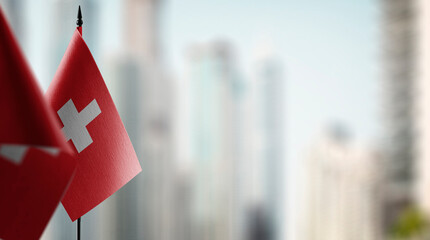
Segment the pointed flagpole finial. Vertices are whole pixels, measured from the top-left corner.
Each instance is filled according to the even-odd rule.
[[[79,5],[77,17],[77,21],[76,23],[78,27],[82,27],[83,21],[82,19],[82,15],[80,5]]]

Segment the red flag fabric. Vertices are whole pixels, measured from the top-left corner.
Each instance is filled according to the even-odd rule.
[[[68,154],[45,151],[35,148],[28,148],[22,163],[18,165],[3,156],[0,156],[0,190],[2,188],[0,202],[0,226],[1,238],[6,239],[39,239],[42,233],[59,203],[70,181],[76,166],[76,161]]]
[[[47,99],[58,115],[58,119],[63,126],[63,131],[77,155],[78,163],[76,174],[62,201],[64,207],[73,221],[85,214],[114,193],[139,173],[141,168],[133,147],[104,81],[90,52],[80,33],[76,30],[68,47],[57,72],[46,94]]]
[[[0,238],[7,239],[36,239],[40,237],[70,182],[76,167],[76,160],[71,157],[71,149],[66,142],[54,114],[45,100],[31,72],[4,16],[0,8],[0,108],[1,112],[0,123]]]

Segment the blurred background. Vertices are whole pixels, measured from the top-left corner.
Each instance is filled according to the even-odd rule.
[[[92,52],[111,93],[139,157],[143,172],[115,194],[82,218],[82,239],[205,240],[363,240],[398,239],[411,240],[430,239],[430,105],[430,2],[426,0],[334,0],[328,1],[306,0],[220,0],[216,1],[188,0],[0,0],[0,6],[5,12],[43,90],[47,90],[74,31],[78,4],[83,8],[83,36]],[[60,204],[42,239],[76,239],[76,227]]]

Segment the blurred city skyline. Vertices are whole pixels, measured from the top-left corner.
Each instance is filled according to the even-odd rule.
[[[346,126],[357,145],[374,145],[380,142],[380,94],[378,45],[380,13],[378,0],[368,0],[357,2],[336,0],[331,2],[307,1],[273,1],[269,2],[240,0],[232,2],[225,0],[215,2],[190,0],[182,1],[121,1],[117,0],[97,1],[52,0],[47,2],[26,0],[18,1],[1,0],[0,3],[8,2],[22,14],[20,18],[10,19],[33,70],[43,89],[47,89],[75,28],[77,4],[83,5],[84,36],[107,83],[127,127],[135,124],[141,113],[132,113],[134,108],[152,109],[151,117],[143,116],[145,123],[156,119],[155,126],[148,127],[162,132],[149,133],[147,138],[161,137],[150,147],[154,158],[176,156],[162,164],[173,164],[165,173],[177,167],[187,173],[192,162],[189,143],[183,139],[193,133],[192,127],[183,129],[189,119],[181,119],[181,112],[203,111],[207,114],[212,112],[202,106],[194,110],[186,101],[196,102],[203,99],[210,102],[210,98],[197,98],[192,89],[197,84],[191,82],[190,71],[200,65],[188,58],[193,49],[210,49],[201,51],[204,59],[214,58],[234,69],[235,76],[207,78],[211,81],[222,78],[236,83],[236,76],[249,91],[262,91],[256,72],[264,61],[271,61],[282,74],[278,95],[282,95],[282,108],[256,117],[274,116],[278,113],[285,113],[282,130],[286,138],[283,146],[277,147],[286,152],[279,170],[282,178],[276,182],[286,196],[279,196],[282,201],[282,215],[278,229],[279,239],[296,239],[294,222],[297,217],[296,198],[292,197],[301,186],[296,171],[303,160],[305,153],[323,128],[334,122],[339,122]],[[150,99],[131,106],[128,101],[130,91],[142,86],[138,81],[147,67],[156,69],[148,79],[164,80],[144,86],[151,90],[168,89],[160,96],[151,96],[161,92],[146,92]],[[134,25],[146,27],[136,34],[138,40],[155,41],[157,52],[134,50],[129,40],[130,30]],[[155,5],[154,9],[135,13],[134,19],[127,15],[130,10],[126,4],[142,2]],[[232,59],[224,60],[213,51],[221,41],[229,46],[226,54]],[[241,106],[233,92],[222,101],[233,101],[228,106],[237,106],[239,112],[258,105]],[[246,118],[226,116],[223,121],[227,119],[238,126],[243,122],[249,124]],[[156,58],[153,63],[133,62],[137,51],[140,59]],[[246,165],[254,156],[240,156],[240,164]],[[123,195],[118,202],[127,203],[134,202]],[[185,176],[181,185],[185,190],[190,177]],[[158,146],[173,139],[177,145]],[[149,171],[145,166],[145,157],[141,157],[143,172]],[[128,189],[133,189],[147,179],[132,184]],[[206,118],[208,126],[220,127]],[[220,73],[208,66],[214,76]],[[139,138],[139,134],[129,132],[131,137]],[[164,222],[162,218],[155,220],[155,225]],[[256,111],[266,112],[267,106]],[[209,133],[209,139],[219,141]],[[159,156],[160,152],[167,152],[166,156]],[[155,204],[165,204],[154,199]],[[207,88],[203,84],[200,90]],[[164,235],[161,239],[170,239]],[[186,99],[193,96],[195,100]],[[173,190],[167,187],[166,192]],[[140,130],[140,126],[132,127]],[[163,177],[155,174],[155,178]]]

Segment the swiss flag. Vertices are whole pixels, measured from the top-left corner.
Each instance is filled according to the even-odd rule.
[[[64,207],[73,221],[82,216],[117,191],[140,172],[141,168],[130,140],[99,70],[80,32],[76,30],[69,45],[46,95],[48,100],[62,125],[62,129],[69,143],[77,155],[78,163],[76,174],[69,188],[62,201]]]
[[[45,100],[31,72],[0,8],[0,108],[1,112],[0,121],[0,238],[9,239],[36,239],[40,237],[70,182],[76,167],[76,160],[71,157],[72,151],[66,142],[54,114]]]

